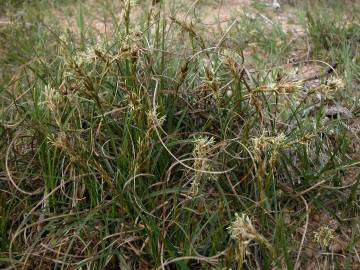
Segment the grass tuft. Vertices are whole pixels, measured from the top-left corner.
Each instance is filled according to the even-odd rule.
[[[10,24],[0,25],[0,268],[11,269],[312,269],[315,260],[323,267],[350,269],[359,266],[359,107],[359,16],[346,17],[347,11],[331,5],[325,10],[321,3],[313,3],[306,13],[300,3],[276,14],[265,5],[248,6],[246,12],[235,10],[228,19],[209,23],[206,15],[216,3],[196,3],[169,1],[88,1],[74,4],[69,1],[7,2]],[[285,24],[278,15],[285,16],[298,13],[300,18],[291,17]],[[293,26],[303,31],[290,33]],[[334,16],[325,16],[329,10]]]

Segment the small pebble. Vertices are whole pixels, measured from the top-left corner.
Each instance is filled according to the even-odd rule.
[[[335,253],[339,253],[342,252],[343,248],[343,246],[339,243],[335,243],[330,246],[330,250]]]
[[[316,214],[316,215],[313,216],[314,221],[316,222],[320,221],[320,216]]]
[[[232,97],[233,94],[232,90],[227,90],[226,94],[229,98]]]

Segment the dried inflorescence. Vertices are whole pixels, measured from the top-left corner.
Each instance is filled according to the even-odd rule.
[[[256,159],[258,161],[262,159],[261,157],[262,153],[266,153],[265,152],[270,150],[271,154],[271,159],[272,163],[276,161],[277,156],[279,148],[285,145],[286,137],[284,133],[280,133],[278,136],[270,137],[269,137],[262,135],[258,137],[252,139],[253,143],[254,151],[254,155]]]
[[[210,153],[215,142],[215,141],[214,137],[199,137],[194,140],[194,144],[195,144],[193,152],[193,155],[195,159],[193,166],[195,170],[191,185],[191,193],[194,197],[195,196],[197,195],[199,191],[199,187],[204,174],[204,171],[208,171],[210,168],[209,162],[208,162],[207,158]]]
[[[106,45],[104,42],[99,42],[95,44],[86,48],[85,50],[77,52],[74,56],[74,60],[77,65],[80,66],[84,64],[90,64],[100,57],[100,58],[106,55],[107,54],[107,50]]]
[[[228,228],[228,230],[230,234],[231,239],[233,239],[244,244],[249,245],[250,241],[256,239],[258,234],[251,221],[249,217],[244,213],[243,212],[240,216],[238,213],[235,213],[235,219]]]
[[[303,89],[303,84],[301,81],[297,81],[289,82],[284,81],[284,82],[271,83],[266,85],[259,86],[258,88],[254,89],[254,92],[275,92],[278,94],[284,94],[293,93]]]
[[[322,248],[327,248],[331,244],[335,237],[335,230],[327,226],[321,226],[318,230],[314,232],[314,238],[315,242],[319,244]]]
[[[237,257],[238,265],[241,269],[245,259],[246,253],[247,255],[249,245],[252,241],[256,241],[260,243],[265,245],[267,248],[271,250],[270,244],[268,242],[261,234],[259,234],[253,225],[251,220],[247,214],[243,213],[240,215],[235,212],[235,219],[227,229],[230,235],[230,238],[234,240],[236,244],[236,253]]]

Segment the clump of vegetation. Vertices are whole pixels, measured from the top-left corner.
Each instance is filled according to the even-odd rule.
[[[346,33],[325,23],[329,31],[323,32],[324,18],[308,16],[307,31],[314,48],[337,51],[343,57],[337,66],[323,65],[324,74],[304,78],[297,71],[306,58],[289,66],[288,59],[293,52],[289,36],[278,23],[269,23],[268,17],[243,14],[226,25],[205,28],[190,14],[196,5],[188,6],[183,13],[175,2],[153,1],[149,4],[126,1],[118,5],[92,3],[68,7],[74,15],[70,16],[68,29],[51,13],[67,8],[56,2],[23,3],[12,16],[12,24],[0,29],[1,71],[0,84],[1,116],[0,131],[0,264],[1,268],[44,269],[239,269],[302,269],[316,256],[319,261],[327,261],[329,257],[307,252],[314,246],[341,256],[332,259],[332,264],[348,267],[358,264],[359,232],[358,224],[359,174],[359,97],[354,90],[359,84],[359,77],[354,72],[360,68],[355,39],[357,33],[351,30]],[[106,30],[97,32],[92,25],[91,15],[93,4],[104,18]],[[323,238],[316,216],[326,217],[319,223],[331,233]],[[329,243],[336,238],[342,245],[335,250]],[[341,49],[347,46],[350,53],[345,55]]]

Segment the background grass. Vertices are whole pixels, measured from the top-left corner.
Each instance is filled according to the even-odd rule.
[[[282,7],[294,14],[287,22],[304,30],[299,34],[290,33],[266,5],[253,5],[244,11],[235,11],[227,21],[207,24],[205,16],[209,3],[190,4],[186,2],[138,1],[115,3],[111,1],[99,2],[26,1],[18,3],[6,2],[7,16],[12,23],[0,27],[0,95],[1,99],[0,150],[0,267],[7,269],[239,269],[354,269],[359,266],[359,66],[359,15],[357,2],[348,9],[320,2]],[[230,237],[235,225],[235,213],[245,213],[257,234],[244,245],[244,239]],[[241,244],[246,246],[246,261],[241,260]],[[243,224],[242,230],[251,234],[250,225]],[[320,76],[331,65],[337,69]],[[323,228],[331,237],[321,234]]]

